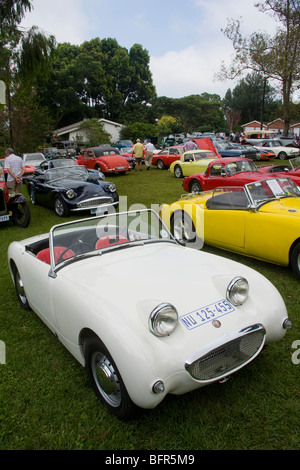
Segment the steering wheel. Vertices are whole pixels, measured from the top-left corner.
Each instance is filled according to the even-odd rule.
[[[80,241],[74,243],[70,246],[68,247],[61,253],[56,262],[56,264],[58,264],[64,260],[63,257],[69,250],[73,251],[75,257],[77,255],[86,253],[90,251],[94,251],[94,247],[91,245],[85,242]],[[84,249],[83,247],[88,247],[88,249]],[[79,246],[79,250],[78,248]]]

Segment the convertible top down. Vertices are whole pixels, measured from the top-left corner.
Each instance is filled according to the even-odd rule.
[[[168,393],[182,394],[227,377],[253,360],[261,351],[265,344],[280,340],[284,335],[289,322],[283,300],[273,285],[257,272],[241,264],[178,244],[156,213],[150,209],[136,212],[120,213],[74,221],[54,226],[50,233],[11,243],[8,250],[8,262],[18,299],[23,308],[34,310],[79,362],[86,368],[96,394],[112,413],[123,419],[130,417],[135,408],[155,408]],[[183,274],[179,285],[178,274]],[[133,279],[137,289],[132,290]]]

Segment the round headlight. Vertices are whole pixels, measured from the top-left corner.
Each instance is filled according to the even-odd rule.
[[[68,190],[67,190],[66,194],[67,198],[71,199],[75,197],[75,193],[74,190],[70,189]]]
[[[236,306],[240,305],[244,303],[248,296],[249,290],[249,286],[248,282],[245,278],[241,277],[235,277],[229,284],[227,288],[227,300],[229,300],[232,304]]]
[[[154,335],[159,336],[166,336],[172,333],[177,325],[178,321],[178,314],[176,309],[172,305],[167,303],[164,303],[157,306],[151,313],[149,317],[149,326],[150,330]]]
[[[112,183],[111,183],[108,188],[111,193],[117,192],[116,191],[116,185]]]

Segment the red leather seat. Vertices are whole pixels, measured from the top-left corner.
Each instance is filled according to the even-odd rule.
[[[102,249],[111,246],[128,242],[130,241],[125,237],[121,235],[111,235],[99,239],[96,244],[96,249]]]
[[[42,261],[48,264],[50,264],[50,250],[51,249],[47,248],[43,250],[42,250],[37,254],[37,258]],[[55,261],[56,263],[58,259],[61,255],[67,248],[65,247],[54,247],[54,253]],[[63,259],[67,259],[75,255],[72,250],[69,250],[63,255]]]

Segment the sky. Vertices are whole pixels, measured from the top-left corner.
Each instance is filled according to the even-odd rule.
[[[226,26],[229,19],[241,19],[243,35],[249,35],[257,31],[274,33],[276,24],[272,17],[254,7],[255,0],[153,0],[149,1],[141,0],[50,0],[32,0],[33,9],[27,13],[21,24],[25,29],[35,25],[47,33],[55,36],[57,43],[67,42],[71,44],[78,45],[97,37],[101,39],[110,37],[116,39],[119,45],[129,50],[135,44],[140,44],[148,51],[150,59],[150,68],[157,95],[172,98],[180,98],[194,94],[208,93],[218,94],[222,99],[229,88],[233,89],[237,82],[229,80],[223,82],[215,80],[215,75],[220,69],[223,60],[228,67],[234,54],[231,41],[227,39],[222,31]]]

